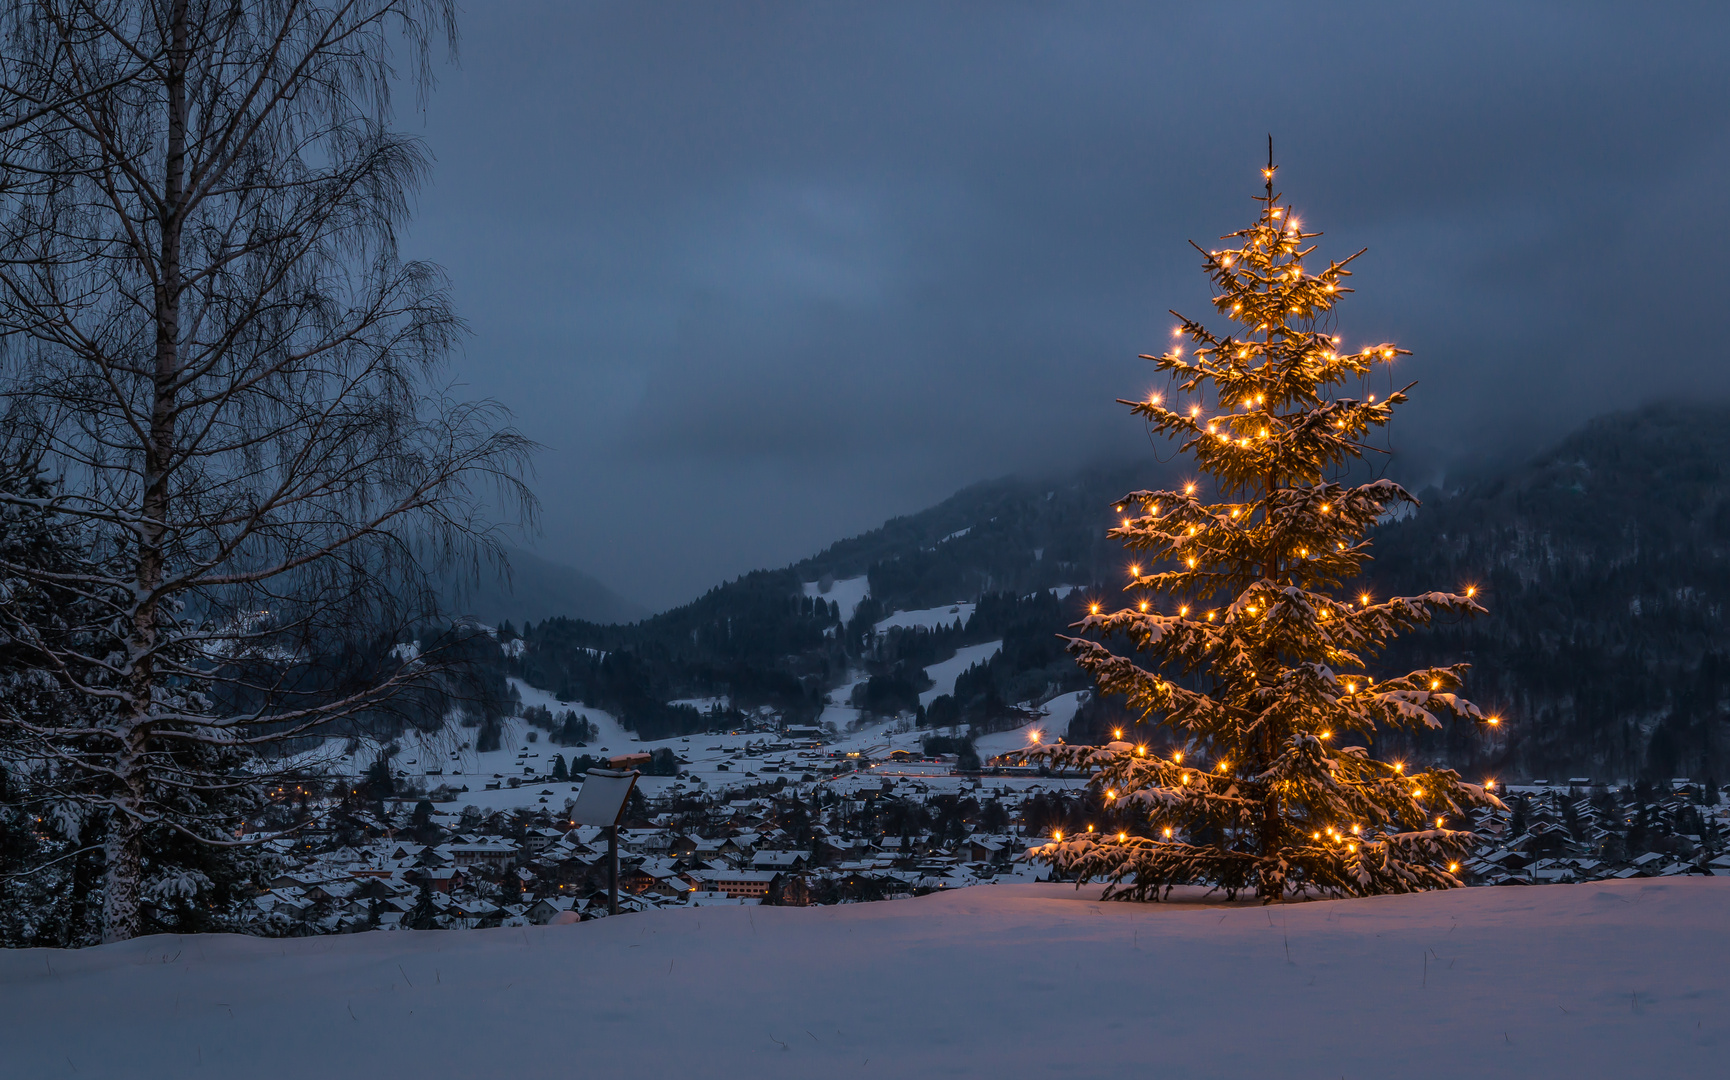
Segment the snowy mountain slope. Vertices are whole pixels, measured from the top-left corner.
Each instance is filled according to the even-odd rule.
[[[1001,640],[959,648],[952,658],[929,666],[925,671],[935,685],[919,695],[920,705],[928,707],[936,697],[953,693],[957,677],[973,665],[986,662],[1001,648]]]
[[[975,748],[983,760],[1028,745],[1028,732],[1037,728],[1043,741],[1054,741],[1066,737],[1072,720],[1086,691],[1078,691],[1057,696],[1043,705],[1044,717],[1010,730],[983,735],[975,739]]]
[[[974,612],[976,605],[969,602],[958,602],[953,604],[911,611],[898,611],[874,624],[875,631],[881,634],[897,628],[923,628],[928,630],[952,625],[958,622],[964,625]]]
[[[509,566],[508,576],[490,568],[482,571],[474,581],[448,581],[444,598],[448,608],[494,626],[510,619],[518,624],[559,616],[605,623],[630,623],[649,616],[648,608],[622,597],[596,579],[572,567],[531,552],[512,548],[506,550]]]
[[[832,581],[827,592],[823,590],[821,581],[803,582],[803,594],[807,597],[814,598],[837,604],[841,621],[850,623],[860,605],[869,594],[869,582],[866,576],[860,575],[846,580]]]
[[[8,1019],[0,1076],[325,1078],[546,1076],[981,1077],[1249,1076],[1274,1071],[1297,1078],[1661,1077],[1718,1075],[1730,1044],[1730,881],[1716,878],[1492,889],[1277,906],[1097,903],[1067,885],[985,885],[905,901],[819,908],[676,909],[575,925],[475,931],[395,932],[289,940],[151,937],[77,952],[20,949],[0,955],[0,1008]]]

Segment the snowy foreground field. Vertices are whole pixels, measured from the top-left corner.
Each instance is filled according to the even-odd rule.
[[[1064,885],[981,886],[905,901],[839,907],[678,909],[565,926],[453,932],[394,932],[278,941],[230,937],[152,938],[77,952],[26,950],[0,954],[0,1076],[9,1077],[665,1077],[949,1076],[1608,1077],[1723,1076],[1730,1061],[1730,879],[1709,878],[1504,888],[1282,906],[1100,903]]]

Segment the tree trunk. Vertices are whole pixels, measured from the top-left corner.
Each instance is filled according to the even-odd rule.
[[[127,715],[122,719],[120,736],[125,745],[118,756],[116,772],[122,787],[110,825],[105,874],[104,941],[124,940],[138,934],[142,825],[128,810],[139,811],[147,804],[149,759],[148,746],[155,709],[156,675],[153,662],[160,631],[160,591],[166,571],[164,547],[169,518],[169,485],[175,450],[175,394],[179,371],[182,223],[187,112],[188,16],[186,0],[177,0],[170,12],[170,44],[165,82],[167,115],[158,281],[155,288],[155,354],[152,409],[144,457],[133,608],[128,644]]]
[[[132,818],[116,811],[110,819],[108,835],[104,847],[103,942],[107,943],[128,940],[140,932],[141,832]]]

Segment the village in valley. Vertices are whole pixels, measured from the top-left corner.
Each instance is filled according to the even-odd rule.
[[[982,767],[963,771],[955,754],[927,754],[910,716],[876,723],[843,704],[826,710],[846,725],[785,725],[765,711],[747,728],[644,743],[597,709],[582,709],[513,680],[527,710],[542,705],[579,708],[606,741],[590,757],[603,767],[671,773],[639,776],[618,828],[620,913],[667,907],[842,904],[903,898],[974,885],[1062,880],[1026,854],[1058,831],[1087,829],[1089,776],[1006,762],[998,756],[1034,739],[1060,739],[1084,692],[1051,700],[1023,727],[978,738]],[[608,916],[609,868],[605,830],[569,819],[585,775],[569,771],[579,753],[542,742],[536,729],[513,718],[500,750],[482,754],[433,740],[379,759],[379,747],[354,745],[347,754],[311,754],[304,779],[273,789],[270,887],[242,907],[253,932],[276,936],[416,928],[476,928],[574,922]],[[1730,874],[1730,813],[1713,782],[1687,779],[1616,785],[1577,777],[1505,785],[1506,810],[1479,808],[1446,826],[1475,834],[1475,855],[1459,874],[1469,886],[1514,886],[1625,878]]]

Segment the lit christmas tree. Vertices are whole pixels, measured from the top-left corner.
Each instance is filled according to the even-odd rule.
[[[1354,256],[1313,273],[1304,267],[1312,238],[1275,193],[1271,147],[1256,224],[1224,238],[1232,247],[1204,253],[1218,313],[1238,326],[1225,338],[1179,314],[1178,345],[1151,360],[1173,382],[1173,401],[1158,393],[1127,404],[1158,433],[1178,440],[1223,501],[1205,502],[1192,482],[1179,491],[1138,491],[1117,505],[1121,523],[1109,533],[1143,560],[1128,568],[1130,606],[1103,615],[1098,604],[1077,628],[1102,638],[1125,637],[1151,662],[1138,663],[1089,638],[1070,638],[1069,651],[1107,695],[1123,695],[1145,723],[1167,725],[1182,744],[1156,747],[1122,737],[1104,746],[1032,745],[1018,756],[1095,774],[1093,782],[1111,816],[1129,828],[1055,837],[1033,853],[1065,878],[1109,880],[1107,895],[1144,900],[1175,884],[1201,884],[1270,901],[1298,894],[1359,895],[1454,887],[1474,837],[1448,826],[1470,807],[1499,806],[1491,782],[1467,784],[1452,770],[1376,760],[1366,746],[1379,731],[1440,728],[1447,718],[1497,725],[1457,693],[1468,665],[1431,668],[1377,681],[1368,666],[1389,638],[1444,615],[1483,614],[1474,589],[1381,599],[1344,588],[1370,556],[1366,533],[1386,514],[1416,500],[1388,479],[1350,486],[1339,479],[1406,398],[1404,391],[1351,399],[1340,392],[1408,352],[1388,343],[1341,351],[1340,338],[1315,328],[1341,298]]]

